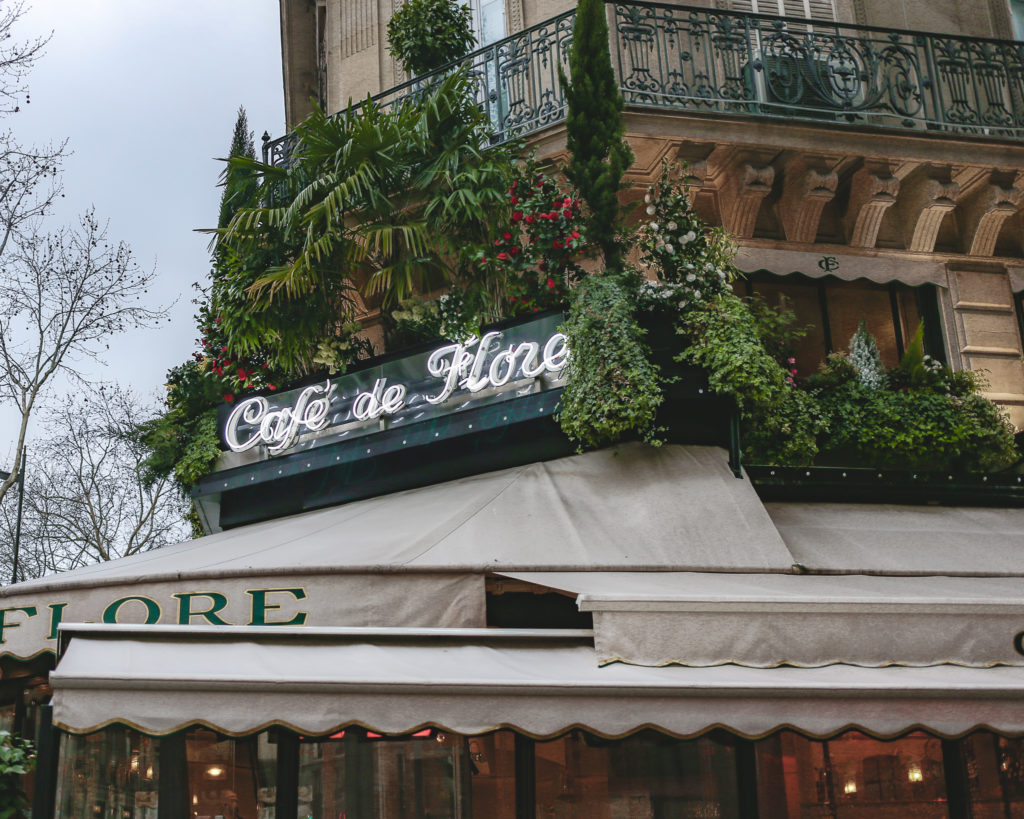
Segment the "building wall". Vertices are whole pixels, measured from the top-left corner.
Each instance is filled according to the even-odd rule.
[[[1024,426],[1024,353],[1015,294],[1024,289],[1024,140],[979,139],[919,128],[893,132],[718,113],[714,118],[692,113],[628,111],[625,125],[637,159],[630,174],[635,196],[657,175],[664,157],[689,161],[697,207],[711,223],[723,225],[736,237],[748,270],[767,269],[781,276],[796,272],[809,276],[880,282],[930,282],[936,286],[946,355],[952,366],[986,370],[992,397],[1005,404],[1016,424]],[[406,79],[386,48],[386,22],[402,0],[281,0],[285,87],[289,122],[295,123],[309,107],[308,98],[326,83],[326,107],[335,112],[354,99],[396,86]],[[747,11],[799,7],[852,24],[1012,39],[1009,0],[780,0],[695,0],[690,5]],[[533,26],[573,7],[573,0],[506,0],[506,20],[513,31]],[[564,158],[564,131],[558,126],[532,134],[531,140],[541,156]],[[322,45],[321,74],[317,73],[317,39]],[[846,339],[836,339],[837,350],[845,346]]]

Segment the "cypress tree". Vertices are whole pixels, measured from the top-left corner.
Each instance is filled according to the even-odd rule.
[[[252,171],[234,166],[229,162],[224,172],[223,191],[220,202],[218,227],[224,229],[241,206],[248,204],[257,183]],[[249,129],[247,114],[243,106],[239,106],[227,159],[242,157],[255,160],[254,134]]]
[[[624,106],[612,65],[604,0],[578,0],[572,44],[569,54],[570,81],[559,67],[560,75],[568,106],[567,121],[567,144],[571,158],[566,170],[567,177],[579,190],[588,207],[587,239],[601,247],[607,269],[617,269],[621,265],[623,250],[616,236],[620,228],[618,195],[623,175],[633,161],[633,152],[623,139],[624,127],[621,114]]]

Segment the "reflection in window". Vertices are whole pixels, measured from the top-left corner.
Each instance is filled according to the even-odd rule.
[[[210,730],[200,729],[186,733],[186,755],[191,816],[197,819],[251,819],[273,819],[276,800],[276,746],[272,744],[266,732],[254,737],[239,739],[224,738]]]
[[[739,295],[757,295],[771,307],[791,309],[797,316],[797,326],[807,328],[807,333],[794,350],[799,377],[814,374],[830,352],[847,352],[850,340],[863,318],[876,341],[883,365],[888,369],[896,366],[923,318],[925,322],[925,351],[941,360],[946,360],[942,347],[935,287],[928,285],[916,288],[898,283],[882,285],[864,280],[848,282],[832,278],[812,279],[799,274],[776,276],[769,274],[754,274],[734,286]]]
[[[976,817],[1024,817],[1024,739],[1011,739],[980,731],[967,737],[960,744],[962,758],[967,777],[972,815]]]
[[[830,816],[840,819],[874,819],[881,816],[896,819],[944,819],[947,815],[945,784],[941,739],[916,731],[898,740],[879,741],[858,732],[849,732],[828,741],[810,740],[787,730],[756,743],[760,814],[778,819],[802,819],[806,817]]]
[[[470,738],[427,729],[409,737],[389,738],[355,728],[321,739],[307,738],[300,742],[299,816],[315,819],[334,819],[339,816],[373,819],[454,819],[458,817],[477,817],[481,819],[511,819],[514,815],[514,737],[510,732]]]
[[[158,775],[157,752],[159,741],[120,726],[112,726],[102,731],[87,735],[64,735],[61,743],[55,817],[59,819],[83,819],[90,817],[125,819],[157,819],[158,795]]]
[[[620,817],[650,817],[654,819],[672,819],[676,817],[711,816],[727,819],[738,816],[735,756],[732,748],[708,737],[684,742],[649,730],[621,740],[604,740],[583,732],[575,731],[556,740],[536,743],[536,802],[538,819],[553,819],[557,817],[586,817],[590,819],[616,819]]]

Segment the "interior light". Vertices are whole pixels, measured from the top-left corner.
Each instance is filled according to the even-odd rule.
[[[219,779],[223,777],[225,773],[224,767],[216,766],[211,766],[206,769],[206,776],[210,779]]]
[[[131,755],[130,764],[130,769],[132,773],[138,773],[140,765],[139,764],[139,755],[138,751],[133,751]]]
[[[923,774],[919,765],[915,764],[908,769],[908,779],[912,782],[919,782],[923,781]]]
[[[152,765],[148,765],[146,769],[144,776],[144,778],[148,780],[152,780],[154,775],[154,770]]]
[[[855,780],[848,780],[844,786],[844,794],[853,794],[857,793],[857,784]]]

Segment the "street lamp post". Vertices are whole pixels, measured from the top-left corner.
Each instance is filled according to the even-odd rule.
[[[27,447],[22,450],[21,466],[16,479],[19,486],[19,496],[12,566],[12,577],[11,582],[16,583],[18,579],[18,571],[20,540],[22,524],[22,519],[24,495],[24,482]],[[5,481],[10,477],[10,473],[0,470],[0,481]]]

